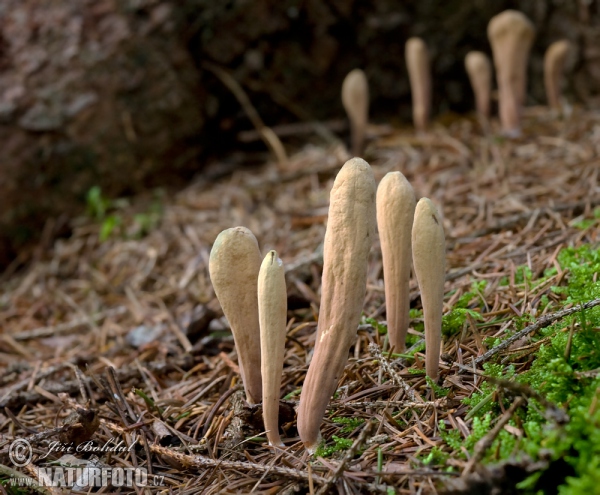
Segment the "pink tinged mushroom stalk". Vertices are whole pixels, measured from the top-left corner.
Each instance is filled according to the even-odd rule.
[[[244,385],[248,402],[252,404],[259,404],[262,396],[260,345],[257,286],[261,257],[256,239],[250,230],[244,227],[236,227],[225,230],[219,234],[212,247],[209,262],[209,273],[218,300],[231,327],[238,356],[240,371]]]
[[[441,219],[437,210],[432,202],[427,198],[423,198],[417,203],[412,231],[413,264],[420,290],[424,316],[426,348],[426,373],[431,379],[436,380],[438,376],[441,345],[441,329],[443,306],[445,274],[445,238]]]
[[[342,102],[350,121],[352,154],[355,156],[361,156],[364,151],[364,145],[368,120],[369,98],[369,92],[367,79],[365,73],[359,69],[354,69],[345,77],[342,87]]]
[[[491,65],[487,55],[482,52],[476,51],[470,51],[465,58],[465,67],[475,96],[476,108],[478,115],[486,120],[489,119],[490,113],[491,87],[492,81],[492,74]]]
[[[532,24],[522,12],[512,10],[506,10],[492,18],[488,24],[487,33],[492,49],[498,87],[500,120],[503,134],[509,137],[518,137],[521,133],[521,115],[526,93],[527,71],[527,64],[530,50],[535,34],[535,30]]]
[[[431,105],[431,80],[429,56],[426,44],[421,38],[413,37],[406,41],[405,50],[405,56],[409,76],[412,98],[413,123],[418,133],[422,133],[426,131],[429,121]]]
[[[549,106],[554,110],[558,112],[562,111],[561,98],[561,92],[560,87],[561,85],[565,61],[569,52],[570,44],[569,40],[561,40],[553,43],[549,46],[545,54],[544,61],[544,83]]]
[[[284,266],[276,251],[270,251],[262,262],[258,278],[258,304],[260,328],[262,385],[263,395],[263,417],[268,440],[270,445],[282,447],[283,443],[280,438],[278,427],[279,400],[284,358],[287,314],[287,298]]]
[[[390,172],[381,181],[378,187],[376,200],[377,212],[377,222],[382,252],[388,332],[390,345],[398,352],[404,352],[409,320],[410,295],[409,290],[411,259],[411,234],[416,203],[414,192],[410,184],[401,172]]]
[[[375,198],[376,186],[372,170],[368,163],[358,157],[346,162],[336,177],[330,196],[329,214],[324,243],[322,289],[318,326],[314,352],[302,390],[298,412],[298,429],[302,442],[312,454],[320,441],[319,429],[328,404],[342,374],[347,360],[350,347],[355,341],[366,290],[367,262],[375,230]]]

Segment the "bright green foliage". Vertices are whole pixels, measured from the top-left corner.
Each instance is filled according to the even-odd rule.
[[[450,391],[450,389],[448,388],[444,388],[440,386],[436,383],[429,377],[426,377],[426,380],[429,387],[431,387],[435,393],[436,397],[444,397],[448,395]]]
[[[388,330],[387,325],[382,323],[378,321],[374,318],[366,318],[364,319],[365,323],[370,325],[381,335],[386,335]]]
[[[409,318],[412,320],[419,319],[423,320],[423,311],[414,308],[409,310]],[[418,322],[413,322],[411,326],[413,327],[415,331],[422,333],[424,332],[424,321]],[[409,333],[407,336],[407,345],[410,345],[409,340],[413,336]]]
[[[102,196],[101,188],[98,186],[94,186],[87,192],[86,198],[88,214],[93,217],[99,220],[105,218],[106,212],[110,206],[110,200]]]
[[[487,281],[482,280],[480,281],[474,281],[471,286],[471,290],[462,295],[455,304],[454,308],[467,308],[473,299],[477,297],[481,299],[482,295],[484,291],[487,286]]]
[[[344,425],[339,432],[343,433],[350,433],[363,424],[365,420],[361,418],[337,417],[332,419],[333,422],[337,424]]]
[[[447,430],[444,421],[440,421],[438,425],[441,438],[455,451],[456,455],[462,458],[466,458],[464,449],[471,452],[476,443],[488,432],[491,426],[492,418],[492,414],[488,413],[481,418],[479,417],[474,417],[471,429],[471,433],[467,438],[463,438],[462,434],[457,430]]]
[[[449,454],[445,452],[436,446],[431,449],[428,454],[420,459],[423,464],[427,466],[443,466],[448,458],[449,458]]]
[[[127,199],[110,199],[103,196],[100,187],[94,186],[88,192],[86,198],[88,215],[101,223],[99,237],[100,241],[104,242],[114,234],[118,234],[130,238],[141,238],[148,234],[158,226],[162,216],[162,206],[160,200],[163,194],[160,189],[154,190],[154,199],[147,211],[134,215],[130,228],[125,229],[125,217],[122,211],[130,205]]]
[[[487,286],[487,281],[483,280],[481,281],[474,281],[471,286],[471,290],[462,295],[455,304],[452,310],[442,317],[442,334],[447,337],[459,333],[462,329],[469,315],[476,321],[484,320],[480,313],[468,307],[473,300],[477,298],[482,299],[482,294]]]
[[[300,394],[302,390],[303,389],[300,388],[296,389],[285,396],[284,395],[283,400],[287,400],[291,399],[296,396],[300,395]]]
[[[467,418],[476,417],[480,418],[493,411],[495,416],[500,410],[499,404],[493,400],[493,395],[495,394],[497,387],[489,382],[485,381],[479,387],[480,391],[472,394],[470,398],[465,398],[462,402],[472,407]],[[503,367],[503,365],[491,363],[485,363],[483,366],[485,373],[488,376],[510,380],[514,375],[514,366]],[[506,407],[510,406],[507,400]]]
[[[514,281],[515,285],[520,285],[525,283],[525,281],[530,282],[532,278],[532,274],[531,270],[528,266],[525,265],[518,267],[515,271]],[[509,277],[503,277],[500,281],[500,286],[505,286],[509,285]]]
[[[559,253],[558,258],[559,263],[563,269],[569,269],[569,283],[567,288],[563,288],[556,292],[567,293],[567,302],[580,302],[589,300],[600,297],[600,283],[593,283],[594,276],[600,276],[600,249],[593,249],[590,245],[585,245],[578,248],[568,248],[564,249]]]
[[[483,366],[487,375],[518,382],[534,390],[548,401],[565,410],[570,419],[564,424],[559,424],[548,415],[545,406],[532,398],[515,414],[508,424],[523,431],[523,437],[519,438],[508,431],[502,430],[486,454],[485,461],[490,462],[526,454],[536,459],[541,456],[555,460],[563,459],[575,470],[576,476],[566,478],[558,488],[559,495],[597,494],[600,483],[600,373],[595,372],[600,368],[600,306],[567,317],[531,336],[534,340],[550,338],[539,348],[529,369],[516,376],[513,367],[489,363]],[[565,304],[578,304],[600,298],[600,283],[594,281],[600,274],[600,249],[589,246],[563,249],[557,258],[562,270],[568,270],[566,287],[551,288],[554,292],[563,295]],[[499,396],[496,385],[484,381],[478,391],[463,402],[471,407],[465,419],[472,419],[471,434],[466,440],[457,430],[446,430],[447,425],[440,423],[440,436],[456,455],[463,455],[464,449],[471,451],[478,436],[488,431],[502,411],[496,401]],[[536,487],[540,472],[519,484],[520,493],[539,495],[543,493]],[[539,284],[541,280],[531,280],[531,273],[527,267],[521,267],[516,272],[515,283],[526,283],[533,287]],[[513,320],[514,327],[521,328],[534,319],[528,315]],[[571,327],[573,331],[570,353],[566,353]],[[547,270],[543,277],[553,276],[557,270]],[[540,301],[543,307],[551,302],[547,299]],[[504,408],[509,406],[512,399],[505,399]]]
[[[455,308],[442,317],[442,334],[447,337],[458,333],[462,330],[463,326],[466,322],[469,314],[474,320],[483,320],[481,314],[471,309],[459,308]]]
[[[344,438],[333,435],[332,439],[334,443],[328,446],[323,443],[318,447],[314,455],[317,457],[329,457],[338,452],[346,450],[350,448],[353,444],[353,440],[351,439]]]
[[[101,226],[99,237],[100,241],[103,242],[107,240],[115,230],[118,227],[122,224],[122,217],[115,215],[109,215],[103,219]]]

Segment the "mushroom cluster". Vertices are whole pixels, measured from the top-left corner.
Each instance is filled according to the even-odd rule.
[[[445,254],[444,233],[440,217],[430,200],[422,198],[417,205],[412,187],[401,172],[388,172],[377,188],[371,166],[361,158],[354,158],[347,161],[336,176],[331,193],[328,219],[324,242],[321,298],[315,347],[300,396],[297,425],[301,440],[309,452],[314,452],[320,441],[320,426],[327,407],[345,367],[350,348],[355,342],[366,291],[368,257],[378,225],[381,241],[390,344],[397,351],[404,350],[409,321],[409,289],[411,258],[421,291],[425,322],[427,375],[433,379],[437,379],[441,341],[441,324],[445,271]],[[221,232],[215,241],[210,256],[209,271],[216,295],[229,322],[238,354],[240,371],[248,403],[262,405],[264,423],[270,446],[283,447],[278,426],[279,403],[287,324],[287,299],[284,266],[276,251],[269,251],[261,262],[257,239],[246,227],[236,227]]]
[[[331,192],[328,219],[324,242],[321,299],[314,351],[300,395],[297,424],[299,435],[307,450],[313,453],[319,442],[321,422],[347,362],[349,349],[355,341],[366,291],[368,258],[377,225],[380,237],[389,343],[391,349],[402,352],[406,349],[410,304],[409,285],[412,268],[420,290],[424,319],[426,350],[425,368],[428,378],[438,380],[445,277],[445,238],[441,215],[431,200],[424,197],[417,202],[411,185],[401,171],[390,172],[376,185],[372,169],[366,161],[357,157],[347,161],[336,176]],[[287,295],[283,264],[276,251],[269,251],[262,262],[256,237],[245,227],[235,227],[219,234],[212,248],[209,268],[216,295],[230,324],[238,354],[240,372],[249,404],[261,404],[269,444],[279,447],[283,445],[279,433],[278,416],[287,326]],[[488,26],[499,93],[499,111],[502,130],[506,136],[518,136],[521,131],[520,117],[526,94],[527,59],[535,33],[532,23],[519,11],[507,10],[492,18]],[[431,106],[431,80],[429,54],[425,42],[419,38],[410,38],[406,44],[406,60],[413,99],[413,120],[418,133],[427,131]],[[342,100],[351,124],[352,150],[357,155],[363,153],[368,119],[369,95],[366,74],[356,68],[348,74],[342,86]],[[477,112],[486,126],[489,118],[492,87],[492,65],[484,52],[472,51],[465,57],[465,67],[474,90]],[[550,45],[545,58],[545,80],[549,104],[554,110],[560,110],[560,80],[570,43],[564,40]]]

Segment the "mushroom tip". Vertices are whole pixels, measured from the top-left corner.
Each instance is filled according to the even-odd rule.
[[[424,48],[427,46],[426,45],[423,39],[419,37],[411,37],[406,41],[406,45],[407,47],[416,48]]]
[[[349,72],[344,79],[342,87],[343,99],[356,99],[360,95],[366,94],[368,91],[368,83],[366,75],[363,70],[356,68]]]
[[[347,167],[352,166],[365,168],[368,167],[370,168],[370,165],[363,158],[359,157],[353,157],[345,162],[344,167],[349,166]]]
[[[422,197],[418,202],[416,208],[420,210],[425,209],[432,211],[437,211],[434,204],[433,203],[430,199],[426,197]]]

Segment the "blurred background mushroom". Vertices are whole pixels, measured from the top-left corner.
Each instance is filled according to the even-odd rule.
[[[85,210],[87,192],[97,186],[107,198],[130,196],[156,187],[179,188],[196,176],[209,178],[228,170],[262,163],[268,150],[235,96],[206,66],[207,61],[221,68],[237,81],[266,125],[292,150],[313,134],[315,128],[347,136],[344,112],[338,100],[343,78],[356,66],[369,74],[371,120],[403,125],[411,121],[411,98],[403,44],[411,36],[427,37],[432,77],[431,113],[435,117],[470,111],[469,82],[462,65],[465,55],[474,49],[490,53],[485,26],[493,16],[515,4],[508,0],[492,2],[465,2],[456,0],[440,3],[387,1],[363,4],[348,0],[325,3],[312,0],[300,5],[262,1],[206,4],[203,0],[145,0],[120,2],[3,0],[4,15],[0,16],[0,123],[2,134],[0,161],[0,267],[16,260],[17,265],[34,256],[40,238],[47,247],[53,238],[72,232],[71,219]],[[573,45],[573,64],[569,64],[569,100],[589,106],[597,104],[600,91],[600,62],[597,56],[599,8],[588,2],[531,1],[519,6],[538,31],[531,53],[529,94],[532,104],[546,102],[543,80],[543,60],[546,47],[554,40],[568,38]]]
[[[572,44],[567,40],[560,40],[551,44],[547,50],[544,59],[544,81],[547,97],[548,104],[552,110],[558,113],[562,112],[561,89],[561,85],[563,77],[563,72],[566,59]]]
[[[521,133],[521,120],[522,108],[525,102],[527,86],[527,65],[531,46],[534,38],[535,32],[533,25],[522,12],[511,10],[506,10],[491,19],[488,25],[488,37],[492,48],[498,88],[499,111],[502,133],[509,137],[518,137]]]

